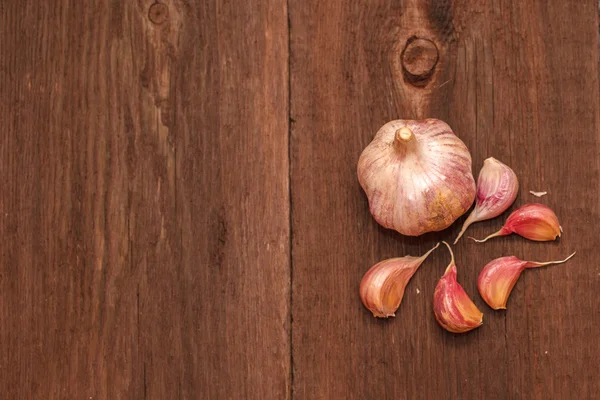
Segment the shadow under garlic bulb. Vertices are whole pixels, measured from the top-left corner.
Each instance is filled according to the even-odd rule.
[[[364,150],[359,158],[357,170],[359,182],[368,197],[371,213],[377,222],[386,228],[393,229],[404,235],[417,236],[427,232],[440,231],[448,227],[469,209],[474,200],[476,191],[475,184],[471,169],[472,165],[471,156],[466,146],[445,122],[436,119],[418,120],[396,120],[387,123],[379,130],[372,141]]]

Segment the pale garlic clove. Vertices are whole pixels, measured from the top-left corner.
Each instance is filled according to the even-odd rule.
[[[417,236],[427,232],[444,230],[469,209],[475,197],[475,184],[471,170],[471,157],[468,149],[445,122],[434,118],[421,121],[407,120],[396,120],[387,123],[378,131],[373,140],[363,151],[358,162],[357,171],[359,181],[369,200],[370,212],[378,223],[387,228],[394,229],[404,235]]]
[[[478,279],[478,289],[481,296],[486,303],[494,310],[502,309],[506,309],[506,304],[511,293],[522,272],[527,268],[533,268],[564,263],[574,256],[575,252],[563,260],[558,261],[540,262],[523,261],[514,256],[501,257],[493,260],[486,265],[482,270]]]
[[[454,242],[455,245],[469,226],[473,223],[497,217],[509,208],[515,200],[518,192],[519,186],[517,177],[513,170],[508,166],[492,157],[485,160],[477,181],[476,203],[473,210],[465,221],[462,228]]]
[[[463,333],[475,329],[483,324],[483,315],[464,290],[462,286],[457,282],[457,271],[452,250],[446,242],[442,242],[447,246],[451,254],[452,259],[441,279],[437,283],[434,294],[434,300],[433,307],[435,317],[440,326],[449,331],[455,333]]]
[[[518,280],[527,263],[513,256],[509,256],[496,259],[487,264],[482,270],[478,279],[478,289],[481,296],[486,303],[494,310],[505,309],[508,298],[514,286]]]
[[[367,271],[363,277],[360,284],[360,297],[365,307],[371,311],[375,317],[385,318],[395,316],[395,312],[399,307],[403,297],[406,286],[416,271],[434,249],[438,247],[439,243],[420,257],[407,256],[398,258],[387,259],[376,264]]]
[[[510,214],[503,227],[498,231],[480,240],[470,237],[473,241],[480,243],[484,242],[491,238],[501,236],[509,235],[515,233],[530,240],[537,241],[551,241],[561,236],[562,230],[556,215],[549,207],[536,203],[523,205]]]

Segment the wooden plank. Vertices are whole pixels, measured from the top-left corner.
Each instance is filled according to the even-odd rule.
[[[114,13],[105,2],[94,7],[64,2],[8,2],[2,4],[0,50],[3,56],[0,81],[2,102],[0,143],[2,186],[0,205],[2,211],[1,276],[0,303],[2,307],[1,349],[2,393],[7,398],[101,398],[119,394],[130,397],[143,391],[143,375],[133,375],[133,370],[142,370],[137,319],[135,282],[137,277],[131,267],[128,222],[130,169],[127,164],[128,136],[124,134],[124,109],[135,100],[129,92],[131,85],[123,85],[125,78],[133,74],[128,52],[120,62],[115,55],[120,50],[117,31],[112,29]]]
[[[3,2],[0,6],[0,225],[3,239],[0,245],[0,388],[4,398],[153,398],[285,398],[290,392],[289,345],[289,259],[287,9],[284,1],[234,6],[225,2],[145,1],[128,2],[112,1],[82,2],[60,1]]]
[[[290,369],[290,338],[289,177],[288,138],[289,134],[287,9],[285,0],[270,0],[265,2],[198,2],[187,25],[189,41],[181,48],[184,54],[199,52],[182,67],[176,79],[179,96],[176,107],[179,111],[177,144],[178,210],[182,244],[182,291],[190,296],[182,306],[187,321],[185,343],[191,354],[183,356],[187,366],[197,357],[187,383],[198,389],[191,392],[189,398],[226,399],[287,399],[291,392]]]
[[[292,222],[293,229],[292,330],[294,393],[297,398],[325,399],[336,398],[590,398],[600,391],[600,375],[594,365],[600,354],[600,344],[592,334],[600,328],[598,308],[599,272],[595,262],[600,253],[595,243],[599,231],[590,223],[599,215],[598,190],[600,184],[597,2],[509,2],[391,1],[380,0],[348,2],[290,1],[292,124],[291,148]],[[357,181],[355,167],[360,153],[380,126],[391,119],[436,117],[446,120],[472,151],[475,175],[489,155],[511,164],[522,182],[516,205],[538,201],[554,207],[566,231],[562,239],[554,243],[535,243],[513,236],[478,245],[462,239],[455,248],[460,281],[484,314],[484,326],[470,334],[454,335],[441,330],[433,316],[431,303],[434,287],[450,257],[444,250],[436,250],[412,279],[395,320],[375,320],[359,301],[358,286],[363,273],[374,263],[388,257],[423,253],[439,240],[455,238],[462,220],[446,231],[411,239],[379,227],[370,215],[366,199]],[[479,271],[490,259],[504,255],[541,260],[561,258],[575,250],[579,253],[569,264],[525,273],[515,289],[506,312],[493,312],[477,294],[476,281]],[[408,39],[414,36],[433,41],[439,52],[438,64],[424,86],[405,79],[401,56]],[[498,229],[504,217],[474,225],[467,233],[479,237]],[[530,195],[528,190],[547,190],[550,194],[540,200]]]

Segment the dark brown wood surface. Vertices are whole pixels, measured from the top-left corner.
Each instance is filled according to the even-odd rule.
[[[302,1],[70,0],[18,1],[0,1],[0,392],[5,399],[411,399],[418,398],[505,399],[594,398],[599,392],[600,273],[597,220],[600,215],[600,129],[598,3],[594,1],[490,1],[363,0],[343,2]],[[448,334],[436,324],[432,311],[433,290],[450,257],[443,247],[435,251],[414,276],[395,319],[377,320],[359,302],[358,285],[363,274],[373,263],[392,256],[423,254],[438,241],[454,239],[464,218],[446,231],[410,239],[376,225],[356,177],[357,158],[380,126],[391,119],[437,117],[447,121],[472,151],[474,175],[490,155],[512,166],[522,184],[515,206],[536,200],[554,208],[565,231],[561,240],[534,244],[518,237],[499,238],[479,245],[462,238],[455,249],[459,280],[484,314],[484,326],[466,335]],[[477,295],[476,280],[481,267],[495,256],[508,255],[539,261],[562,258],[577,249],[578,254],[567,264],[524,272],[510,298],[507,311],[493,312]],[[503,217],[472,226],[466,234],[481,237],[501,227]],[[529,190],[549,192],[539,200]]]
[[[153,1],[11,1],[0,4],[0,156],[0,225],[0,392],[3,399],[125,399],[284,398],[290,393],[290,317],[288,125],[288,34],[286,5],[281,0],[263,4],[171,1],[152,6]]]

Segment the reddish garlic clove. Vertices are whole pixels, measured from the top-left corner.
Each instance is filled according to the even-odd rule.
[[[537,241],[551,241],[561,236],[562,230],[556,215],[549,207],[538,203],[524,205],[511,213],[503,227],[498,231],[481,240],[470,237],[474,241],[479,243],[484,242],[493,237],[503,236],[515,233],[530,240]]]
[[[452,250],[446,242],[442,242],[448,247],[452,257],[451,261],[442,277],[437,284],[434,294],[434,303],[433,307],[436,320],[444,329],[454,333],[463,333],[474,329],[482,325],[483,315],[466,293],[462,287],[457,281],[457,271]]]
[[[438,247],[439,243],[421,257],[405,256],[406,257],[388,259],[380,262],[369,269],[361,280],[360,289],[360,296],[365,307],[371,311],[375,317],[385,318],[394,316],[401,303],[406,286],[416,271],[434,249]]]
[[[476,204],[473,210],[469,216],[465,221],[462,228],[454,242],[455,245],[469,226],[473,223],[497,217],[509,208],[516,198],[519,186],[517,177],[513,170],[508,166],[492,157],[486,159],[478,177],[477,183]]]
[[[567,261],[577,253],[573,252],[570,256],[563,260],[558,261],[540,262],[523,261],[514,256],[501,257],[493,260],[486,265],[482,270],[478,279],[478,289],[482,298],[493,310],[506,309],[506,304],[512,290],[519,278],[522,272],[527,268],[534,268],[543,266],[560,264]]]

